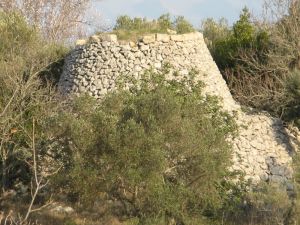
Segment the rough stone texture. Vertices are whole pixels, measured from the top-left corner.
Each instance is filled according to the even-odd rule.
[[[300,140],[298,131],[294,135],[287,129],[283,125],[279,119],[273,118],[264,113],[247,113],[242,111],[240,105],[234,101],[228,88],[209,52],[201,33],[196,32],[182,35],[166,34],[149,35],[142,38],[138,43],[119,41],[115,35],[92,36],[87,43],[80,41],[74,50],[67,56],[63,73],[60,80],[59,87],[64,94],[85,92],[100,99],[108,92],[116,89],[116,81],[120,76],[128,75],[139,78],[145,70],[152,68],[159,70],[164,64],[169,63],[175,70],[179,71],[178,76],[170,76],[165,79],[181,79],[188,75],[188,71],[193,69],[199,72],[195,79],[205,83],[204,93],[220,97],[223,108],[236,117],[239,128],[239,135],[232,140],[234,150],[233,159],[234,165],[231,169],[244,171],[246,177],[254,182],[265,181],[271,181],[288,184],[292,176],[291,163],[291,157],[296,148],[295,141]]]

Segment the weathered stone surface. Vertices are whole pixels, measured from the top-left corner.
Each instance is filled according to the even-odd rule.
[[[151,35],[144,36],[142,39],[142,40],[145,44],[149,44],[155,42],[156,40],[155,34],[151,34]]]
[[[140,47],[141,52],[142,51],[146,51],[150,49],[149,45],[144,45]]]
[[[81,46],[86,44],[87,42],[87,41],[83,39],[80,39],[76,41],[75,45],[77,46]]]
[[[195,33],[189,33],[187,34],[183,34],[183,37],[185,41],[189,41],[196,40],[199,36]]]
[[[175,30],[167,29],[167,33],[173,35],[177,34],[177,32]]]
[[[98,36],[100,37],[99,38],[103,41],[106,41],[115,43],[119,41],[118,40],[117,35],[113,34],[102,34]]]
[[[101,40],[99,36],[98,35],[94,35],[89,38],[90,42],[100,42]]]
[[[172,41],[181,42],[185,40],[184,36],[182,35],[171,35],[170,38]]]
[[[72,92],[79,93],[87,92],[98,99],[102,99],[107,92],[114,90],[118,78],[123,75],[140,78],[144,70],[152,68],[159,71],[165,63],[169,63],[179,72],[177,78],[170,74],[166,75],[166,79],[174,79],[179,80],[185,77],[191,69],[197,70],[196,80],[201,80],[205,85],[203,94],[215,95],[220,98],[223,109],[234,115],[239,126],[239,136],[230,140],[233,144],[233,164],[232,170],[241,170],[254,182],[264,181],[284,183],[288,185],[292,175],[291,164],[293,152],[298,148],[294,140],[300,140],[300,133],[295,129],[292,134],[279,119],[273,118],[264,113],[243,112],[239,104],[234,101],[227,86],[211,56],[205,44],[202,33],[197,32],[193,33],[181,35],[159,34],[146,36],[138,43],[118,41],[116,35],[102,35],[95,37],[94,43],[89,44],[84,40],[78,40],[78,46],[66,58],[63,74],[60,79],[59,86],[61,92],[67,94]],[[126,83],[125,87],[129,88],[132,83]]]
[[[156,34],[156,39],[157,41],[166,43],[170,41],[170,35],[166,34]]]

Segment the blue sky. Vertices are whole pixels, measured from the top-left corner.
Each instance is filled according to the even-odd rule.
[[[196,27],[200,27],[201,20],[210,17],[217,19],[224,17],[228,20],[230,24],[237,20],[240,12],[243,7],[246,6],[250,9],[250,11],[256,15],[260,15],[263,2],[263,0],[103,0],[97,2],[95,6],[102,15],[102,18],[109,21],[109,23],[113,24],[117,16],[126,14],[135,17],[146,17],[150,19],[156,18],[165,13],[171,13],[171,15],[182,15],[195,25]]]

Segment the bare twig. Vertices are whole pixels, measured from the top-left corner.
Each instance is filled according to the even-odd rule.
[[[10,106],[16,95],[19,90],[19,87],[17,87],[14,92],[10,99],[6,105],[4,109],[0,115],[1,118],[3,115],[4,115],[8,108]]]
[[[35,132],[35,120],[33,117],[32,126],[32,149],[33,167],[32,165],[33,174],[34,178],[33,179],[34,182],[31,183],[31,201],[29,205],[25,216],[23,220],[24,222],[27,221],[31,213],[42,210],[43,209],[53,203],[52,199],[52,195],[50,198],[47,203],[41,206],[42,207],[34,208],[33,210],[33,206],[37,197],[37,196],[41,190],[47,186],[49,182],[49,180],[44,180],[51,175],[57,174],[60,168],[57,169],[57,170],[50,174],[44,173],[43,171],[39,172],[38,169],[38,162],[36,153]]]
[[[1,0],[0,7],[3,10],[7,12],[12,11],[17,11],[24,15],[28,22],[38,28],[43,32],[44,36],[51,40],[60,41],[74,37],[84,33],[83,30],[86,29],[87,22],[83,22],[85,17],[86,18],[90,16],[86,14],[87,9],[92,8],[90,4],[94,1],[91,0]]]

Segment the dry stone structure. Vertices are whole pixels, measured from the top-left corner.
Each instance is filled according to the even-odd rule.
[[[76,48],[67,56],[63,73],[58,86],[63,94],[76,93],[87,93],[100,99],[108,92],[116,89],[116,80],[122,76],[128,75],[138,79],[145,70],[152,68],[159,71],[166,62],[179,72],[176,77],[170,77],[166,79],[181,79],[188,75],[189,70],[198,70],[197,80],[201,80],[205,85],[204,93],[220,97],[223,108],[236,116],[239,127],[239,135],[233,141],[234,152],[233,157],[234,165],[232,169],[244,171],[246,177],[254,182],[265,181],[272,181],[286,184],[289,188],[289,181],[292,177],[291,162],[293,153],[296,149],[295,140],[299,139],[298,134],[293,135],[289,130],[285,128],[280,120],[263,113],[244,112],[238,103],[234,101],[228,88],[209,52],[201,33],[196,32],[188,34],[178,35],[156,34],[144,36],[138,43],[119,41],[115,35],[107,35],[92,36],[88,41],[82,40],[78,41]]]

